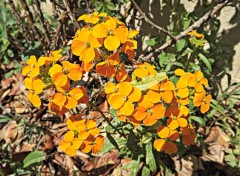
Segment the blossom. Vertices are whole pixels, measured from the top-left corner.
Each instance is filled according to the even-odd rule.
[[[145,62],[143,63],[142,63],[136,65],[139,67],[134,70],[133,75],[137,76],[139,78],[143,78],[150,75],[154,75],[158,72],[155,70],[155,66],[153,66]]]
[[[28,93],[27,91],[27,96],[30,102],[36,107],[40,107],[41,105],[41,101],[39,97],[39,94],[43,91],[44,85],[44,83],[38,78],[35,79],[30,77],[27,77],[26,79],[25,77],[24,84],[27,89],[29,89]]]
[[[176,130],[172,130],[166,126],[161,126],[157,129],[157,133],[158,135],[161,139],[156,139],[154,142],[154,148],[158,151],[164,151],[168,154],[172,154],[177,152],[177,147],[173,142],[177,140],[179,138],[179,134]]]
[[[79,56],[81,60],[88,63],[94,60],[95,56],[96,56],[95,51],[95,49],[101,47],[102,45],[102,41],[94,36],[92,32],[93,31],[91,31],[87,29],[82,29],[82,30],[78,32],[78,36],[76,36],[73,40],[72,44],[71,45],[71,49],[74,55]]]
[[[126,115],[127,116],[132,114],[134,110],[134,107],[133,102],[138,102],[136,101],[140,100],[142,94],[140,89],[137,88],[132,86],[132,84],[128,82],[122,82],[116,85],[117,90],[118,89],[117,93],[112,93],[109,98],[108,101],[111,106],[116,110],[119,110],[122,115]]]
[[[107,14],[103,12],[102,13],[96,12],[91,13],[93,14],[84,14],[79,17],[78,20],[79,21],[83,20],[84,21],[87,23],[90,23],[95,24],[99,22],[101,16],[102,17],[106,17],[107,15]]]
[[[53,83],[57,86],[61,87],[67,84],[68,78],[74,81],[77,81],[81,79],[82,77],[83,72],[79,64],[73,64],[68,61],[63,61],[62,64],[62,66],[58,64],[54,64],[49,70],[49,73],[52,78]]]
[[[203,112],[203,114],[207,112],[209,110],[210,106],[210,104],[212,97],[210,94],[208,95],[207,96],[205,91],[204,91],[200,93],[195,92],[197,93],[194,94],[194,98],[193,100],[194,106],[199,107],[200,105],[200,110],[202,114]]]
[[[191,87],[195,87],[193,88],[197,91],[195,92],[203,92],[204,90],[204,89],[203,85],[208,86],[208,80],[205,78],[203,78],[203,73],[199,70],[197,70],[189,79],[189,86]]]
[[[194,36],[198,38],[202,38],[203,39],[204,38],[204,34],[197,33],[197,31],[195,30],[193,30],[187,33],[187,34],[191,36]]]
[[[157,104],[150,108],[147,108],[139,106],[136,109],[133,115],[134,118],[138,121],[143,121],[143,124],[147,126],[151,126],[157,122],[157,120],[163,118],[163,117],[165,113],[165,108],[163,104]]]
[[[187,146],[189,146],[193,144],[194,144],[195,138],[196,138],[196,134],[194,129],[192,125],[190,123],[189,125],[183,128],[179,128],[181,129],[182,141],[182,143]]]
[[[45,59],[43,58],[39,58],[39,60],[36,59],[36,56],[32,55],[33,56],[30,56],[29,60],[26,61],[27,65],[23,67],[22,72],[23,76],[29,75],[28,76],[33,78],[34,77],[38,76],[40,72],[40,67],[44,65],[45,61]]]

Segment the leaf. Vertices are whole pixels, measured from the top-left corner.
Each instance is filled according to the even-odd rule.
[[[138,81],[134,80],[131,82],[133,86],[139,88],[141,90],[146,90],[151,87],[156,85],[161,81],[165,79],[167,77],[165,72],[160,72],[162,73],[158,73],[155,75],[151,75],[143,78],[142,81],[136,82]]]
[[[146,44],[150,46],[153,46],[159,43],[159,37],[153,37],[155,38],[151,38],[145,41]]]
[[[123,169],[131,169],[131,171],[130,176],[136,176],[139,170],[140,160],[142,156],[140,154],[138,157],[138,160],[133,160],[128,164],[124,166],[123,165]]]
[[[168,64],[170,63],[174,63],[176,60],[176,55],[171,53],[166,53],[164,52],[162,53],[158,56],[159,60],[159,64],[162,68],[163,67]]]
[[[146,146],[146,163],[149,167],[152,172],[156,170],[157,168],[155,158],[153,154],[152,148],[153,150],[152,144],[150,141]]]
[[[198,55],[200,59],[204,62],[207,67],[210,73],[211,71],[212,73],[212,67],[210,61],[201,53],[198,54]]]
[[[207,125],[206,124],[206,122],[203,118],[195,116],[190,116],[190,120],[189,118],[190,121],[193,120],[197,122],[203,126]]]
[[[150,169],[148,167],[144,166],[142,172],[142,176],[149,176],[150,174]]]
[[[109,138],[110,135],[107,135],[107,139],[106,137],[105,140],[104,145],[100,153],[98,154],[101,155],[102,155],[114,149],[119,148],[119,146],[124,145],[125,145],[127,141],[126,140],[125,138],[118,138],[114,139],[112,136],[110,137]],[[113,138],[114,142],[112,140]],[[112,139],[109,139],[110,138]]]
[[[25,168],[33,164],[38,163],[45,160],[46,159],[44,153],[42,151],[36,150],[34,151],[33,151],[26,156],[26,157],[23,161],[24,164],[23,168]]]
[[[186,45],[186,40],[184,39],[180,39],[182,40],[177,41],[176,46],[177,51],[181,51]]]
[[[9,121],[13,119],[7,116],[1,115],[0,116],[0,123],[4,123]]]
[[[111,2],[107,2],[106,5],[107,9],[111,10],[112,11],[116,10],[116,6]]]

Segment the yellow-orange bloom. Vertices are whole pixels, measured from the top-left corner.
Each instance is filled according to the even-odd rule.
[[[162,139],[156,139],[154,142],[154,148],[158,151],[164,151],[168,154],[172,154],[177,152],[177,146],[172,142],[175,141],[179,138],[179,134],[176,130],[172,130],[166,126],[162,126],[157,129],[157,132],[158,136]]]
[[[38,76],[40,72],[40,67],[44,65],[45,63],[45,59],[42,57],[40,57],[37,61],[36,56],[32,56],[34,55],[30,56],[29,60],[26,61],[27,65],[23,67],[22,72],[23,76],[29,75],[28,76],[33,78],[34,77]]]
[[[204,90],[203,92],[199,93],[196,92],[194,96],[193,102],[194,104],[194,106],[199,107],[200,105],[200,110],[202,114],[203,112],[203,114],[207,112],[209,110],[210,106],[210,104],[212,97],[210,94],[206,96],[206,92]]]
[[[198,92],[203,92],[204,90],[204,89],[203,85],[208,86],[208,80],[205,78],[203,78],[203,73],[201,71],[197,70],[189,79],[189,85],[190,87],[194,87],[197,93]]]
[[[94,37],[93,33],[87,29],[84,29],[78,32],[78,36],[74,38],[71,47],[71,49],[74,55],[79,56],[80,56],[80,59],[85,62],[88,63],[93,61],[96,55],[95,52],[95,48],[98,48],[102,46],[102,40],[95,37]]]
[[[133,75],[137,76],[139,78],[143,78],[150,75],[154,75],[158,72],[155,70],[155,66],[153,66],[145,62],[143,63],[142,63],[136,65],[139,67],[134,70]]]
[[[138,101],[139,100],[140,100],[142,94],[141,90],[135,87],[134,88],[130,82],[122,82],[118,84],[117,83],[116,87],[118,90],[118,92],[116,93],[112,93],[109,98],[108,100],[109,104],[114,108],[112,109],[118,110],[123,115],[128,116],[132,114],[134,110],[134,106],[133,103]]]
[[[107,14],[103,12],[104,13],[94,12],[91,14],[84,14],[79,17],[78,20],[79,21],[83,20],[84,21],[87,23],[90,23],[95,24],[99,22],[101,16],[102,17],[106,17],[107,15]]]
[[[40,107],[41,105],[41,101],[38,94],[39,94],[43,91],[44,85],[44,83],[39,79],[34,79],[30,77],[27,77],[26,79],[25,77],[24,84],[27,89],[29,89],[28,93],[27,91],[27,96],[30,102],[36,107]]]
[[[58,64],[54,64],[49,70],[49,73],[52,78],[53,83],[57,86],[60,87],[61,87],[67,84],[68,78],[74,81],[77,81],[81,79],[82,77],[83,71],[80,66],[81,65],[75,64],[73,64],[68,61],[63,61],[62,64],[62,66]]]

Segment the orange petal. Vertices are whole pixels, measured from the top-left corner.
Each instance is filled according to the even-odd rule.
[[[77,100],[75,98],[71,97],[67,97],[67,99],[64,106],[68,109],[72,109],[76,108],[76,107],[78,104]]]
[[[120,45],[120,41],[118,37],[114,36],[109,36],[104,40],[104,44],[105,48],[111,51],[113,51],[119,47]]]
[[[177,118],[177,121],[180,127],[186,127],[188,125],[188,121],[184,118]]]
[[[134,109],[134,105],[129,101],[127,101],[127,103],[126,101],[122,107],[119,108],[121,109],[119,109],[121,114],[127,116],[129,116],[133,113]]]
[[[80,56],[80,59],[85,62],[90,62],[94,60],[95,56],[95,52],[93,48],[91,47],[89,48],[87,48],[83,50]]]
[[[67,99],[65,95],[61,93],[55,93],[52,98],[52,102],[56,104],[56,105],[63,106],[65,103]]]
[[[38,95],[36,94],[31,94],[28,90],[27,95],[27,96],[30,102],[36,107],[40,107],[41,105],[41,101]]]
[[[119,38],[119,39],[121,43],[125,43],[127,39],[128,34],[128,30],[127,27],[123,26],[119,26],[121,27],[116,28],[113,32],[114,35]]]
[[[115,84],[112,82],[108,82],[105,87],[105,92],[106,94],[113,93],[115,88]]]
[[[28,77],[24,79],[24,84],[27,89],[32,89],[33,85],[33,79]]]
[[[62,140],[59,144],[59,147],[61,151],[65,152],[67,149],[68,148],[70,147],[71,143],[71,142],[66,141]]]
[[[150,108],[154,106],[154,104],[149,101],[148,100],[147,96],[145,94],[139,101],[138,106],[140,106],[146,108]]]
[[[158,128],[157,131],[158,136],[164,139],[169,137],[170,131],[170,129],[169,128],[165,126],[162,126]]]
[[[90,43],[91,47],[96,48],[98,48],[102,46],[102,43],[99,42],[99,40],[96,40],[98,39],[94,37],[93,34],[90,34],[88,41],[89,39],[89,45]]]
[[[169,103],[172,101],[173,97],[173,92],[171,90],[167,90],[165,91],[160,94],[162,98],[164,101],[164,102]]]
[[[104,144],[104,137],[101,135],[100,135],[96,137],[94,147],[93,145],[92,152],[93,154],[97,154],[102,148]]]
[[[84,48],[84,42],[83,42],[79,40],[73,40],[72,44],[71,45],[71,50],[74,55],[79,56],[80,56]]]
[[[179,138],[179,134],[177,130],[171,130],[169,136],[169,140],[174,141],[175,141]]]
[[[158,103],[160,100],[161,96],[159,92],[151,90],[149,90],[146,95],[149,102],[150,101],[152,103]]]
[[[129,30],[128,37],[128,38],[132,38],[138,34],[140,32],[137,30],[131,30],[130,32]]]
[[[146,118],[143,120],[143,124],[147,126],[151,126],[155,124],[157,121],[157,119],[152,116],[153,115],[147,114]]]
[[[71,142],[74,138],[74,131],[70,131],[66,132],[63,139],[64,141],[68,141]]]
[[[189,94],[189,89],[187,88],[181,88],[183,89],[179,89],[177,93],[177,95],[181,98],[186,98]]]
[[[76,87],[74,88],[69,91],[69,95],[71,95],[71,97],[72,97],[77,100],[78,100],[84,96],[84,94],[82,90],[80,89],[82,88]]]
[[[22,75],[25,76],[32,70],[32,67],[29,65],[27,65],[23,67],[22,71]]]
[[[164,150],[165,149],[165,145],[166,141],[163,139],[157,139],[155,140],[153,145],[156,150],[159,151],[159,152]]]
[[[120,89],[119,90],[119,92],[122,96],[123,95],[127,96],[132,92],[133,88],[132,84],[128,82],[123,82],[118,84],[117,83],[116,88]]]
[[[192,135],[187,135],[182,137],[182,143],[187,146],[189,146],[193,144],[194,144],[196,136],[196,134],[190,134]]]
[[[174,130],[178,128],[179,126],[178,121],[176,120],[174,120],[170,118],[168,119],[168,123],[167,123],[169,128],[172,130]]]
[[[185,70],[180,69],[176,69],[174,72],[175,75],[179,76],[183,76],[185,72],[183,71]]]
[[[40,71],[39,67],[34,67],[36,68],[32,68],[31,72],[29,74],[30,77],[35,77],[39,75]]]
[[[207,112],[210,108],[210,104],[204,103],[202,103],[200,109],[201,113],[203,113],[203,114]]]
[[[157,119],[159,119],[163,117],[164,117],[165,112],[165,108],[163,104],[159,104],[155,105],[152,109],[152,116]]]
[[[173,142],[169,141],[167,143],[166,141],[165,148],[164,149],[167,154],[172,154],[177,152],[177,147]]]
[[[133,87],[133,89],[131,93],[129,94],[128,99],[128,100],[132,102],[136,102],[139,101],[142,95],[142,94],[141,90],[135,87]]]
[[[25,62],[29,65],[36,65],[37,61],[36,56],[32,55],[31,55],[29,59],[30,60],[28,60]]]
[[[88,129],[96,128],[97,126],[96,121],[92,119],[91,119],[87,121],[86,124]]]
[[[137,107],[133,116],[137,121],[141,121],[146,118],[147,112],[146,113],[147,109],[143,107]]]
[[[39,80],[41,79],[37,79],[33,81],[33,85],[32,90],[36,91],[35,92],[35,94],[39,94],[43,91],[44,85],[43,81]]]
[[[109,18],[104,24],[108,30],[112,30],[112,31],[116,28],[116,24],[117,25],[115,20],[113,18]]]
[[[93,29],[93,36],[97,38],[103,38],[107,36],[108,31],[104,24],[98,24],[94,26]]]
[[[137,68],[136,68],[133,73],[133,74],[139,78],[143,78],[147,76],[148,76],[149,73],[147,69]]]
[[[58,65],[60,64],[55,64],[49,69],[49,73],[52,78],[53,76],[53,75],[60,72],[61,74],[62,72],[62,66]]]
[[[66,151],[65,151],[67,155],[71,156],[72,157],[76,155],[76,148],[75,150],[74,146],[69,146],[71,147],[68,147]]]
[[[118,95],[113,95],[109,101],[109,103],[113,108],[113,109],[117,110],[118,109],[122,106],[123,106],[124,102],[125,104],[124,97],[125,96],[121,95],[116,94]]]

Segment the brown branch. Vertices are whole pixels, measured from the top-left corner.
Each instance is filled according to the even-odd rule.
[[[72,21],[75,27],[77,27],[77,29],[80,29],[80,26],[77,21],[74,15],[71,11],[69,4],[67,0],[63,0],[65,6],[67,10],[68,15]]]
[[[37,0],[35,0],[35,4],[37,9],[37,12],[40,18],[40,21],[43,27],[44,33],[45,36],[49,46],[50,42],[50,35],[45,22],[42,11],[40,6],[40,2]]]
[[[61,9],[65,11],[68,10],[62,6],[54,0],[50,0],[50,2],[51,2],[56,6],[57,6]]]
[[[21,15],[19,14],[17,9],[13,1],[14,0],[6,0],[6,3],[9,4],[10,7],[14,15],[21,30],[21,32],[22,30],[27,40],[27,42],[32,43],[33,43],[34,39],[30,32],[30,30],[29,32],[27,28],[23,23],[23,21]]]
[[[45,44],[42,39],[41,36],[40,32],[39,32],[34,23],[33,16],[25,0],[20,0],[22,7],[27,15],[28,20],[31,27],[33,31],[36,36],[36,38],[40,41],[41,45],[42,46],[45,53],[47,53],[47,49]]]
[[[169,36],[172,40],[176,40],[176,37],[170,33],[170,32],[163,28],[159,26],[150,20],[146,15],[141,9],[135,1],[136,0],[130,0],[134,6],[138,11],[147,23],[149,24],[153,27],[164,33]]]
[[[224,0],[222,1],[221,1],[208,12],[198,20],[195,22],[189,27],[184,31],[183,31],[178,35],[174,38],[177,40],[174,40],[172,39],[163,44],[162,46],[153,52],[152,52],[144,58],[144,60],[148,60],[149,59],[153,56],[162,53],[160,52],[167,48],[173,44],[177,41],[185,37],[187,34],[189,32],[200,27],[203,24],[209,20],[209,19],[214,18],[214,17],[216,14],[218,12],[231,1],[229,0]]]

